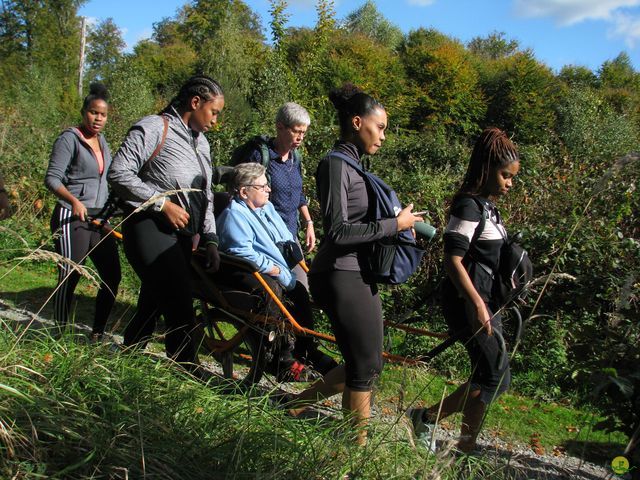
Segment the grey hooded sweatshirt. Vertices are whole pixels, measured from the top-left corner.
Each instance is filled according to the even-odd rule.
[[[104,165],[102,174],[99,173],[98,161],[91,148],[81,137],[77,128],[69,128],[62,132],[55,141],[53,147],[44,181],[47,188],[53,192],[63,184],[71,194],[83,203],[87,209],[102,209],[108,197],[107,173],[112,162],[110,150],[103,135],[99,134],[99,141],[103,155]],[[71,211],[72,206],[64,200],[58,198],[58,203]]]
[[[204,135],[190,129],[176,113],[166,114],[168,126],[165,142],[156,157],[147,162],[161,141],[164,129],[164,123],[160,115],[153,115],[145,117],[132,126],[114,158],[108,177],[109,183],[118,196],[133,208],[138,208],[152,198],[170,190],[193,189],[198,191],[180,192],[169,197],[171,201],[183,207],[190,215],[189,225],[181,230],[181,234],[192,235],[199,233],[205,242],[217,242],[216,229],[213,211],[213,194],[211,188],[212,172],[209,143]],[[159,211],[164,203],[164,199],[160,198],[144,208],[150,211]]]

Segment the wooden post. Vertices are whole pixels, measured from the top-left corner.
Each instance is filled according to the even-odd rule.
[[[79,63],[79,67],[78,84],[77,83],[79,97],[82,98],[83,94],[83,86],[84,64],[85,55],[86,33],[86,17],[81,17],[81,43]]]

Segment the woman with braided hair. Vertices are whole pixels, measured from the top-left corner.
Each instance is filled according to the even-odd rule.
[[[447,274],[442,293],[442,309],[451,334],[458,335],[470,357],[472,372],[470,379],[438,404],[426,409],[410,409],[407,413],[412,422],[416,436],[430,446],[437,416],[443,418],[461,411],[463,415],[461,431],[458,447],[464,453],[472,452],[476,446],[476,439],[480,431],[487,405],[507,389],[510,383],[510,370],[507,358],[500,362],[500,347],[494,331],[502,332],[501,316],[493,292],[493,271],[497,270],[501,250],[506,234],[495,201],[508,193],[520,168],[518,149],[503,131],[497,128],[486,128],[475,143],[464,180],[452,202],[449,221],[444,234],[444,264]]]
[[[135,212],[123,224],[125,254],[142,282],[137,312],[125,331],[125,346],[144,343],[153,332],[157,313],[163,314],[167,328],[165,339],[167,355],[173,359],[188,366],[197,363],[196,350],[191,338],[194,320],[189,268],[192,251],[199,244],[205,246],[209,272],[217,270],[219,262],[211,185],[212,170],[209,143],[203,134],[215,125],[225,102],[221,86],[214,80],[205,76],[193,76],[183,85],[178,94],[160,115],[153,115],[143,118],[130,129],[114,159],[108,178],[112,187],[129,208],[127,213]]]

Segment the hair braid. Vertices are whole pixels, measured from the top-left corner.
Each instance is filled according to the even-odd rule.
[[[217,96],[223,96],[224,94],[222,87],[217,81],[206,75],[197,75],[190,78],[183,84],[178,93],[171,101],[167,107],[162,112],[166,112],[171,109],[171,107],[177,108],[182,107],[186,107],[190,101],[194,96],[198,96],[207,101]]]
[[[487,182],[490,170],[492,166],[497,166],[502,167],[519,160],[519,156],[517,147],[509,138],[505,132],[495,127],[489,127],[484,130],[476,141],[465,177],[457,194],[468,194],[475,195],[479,193]]]

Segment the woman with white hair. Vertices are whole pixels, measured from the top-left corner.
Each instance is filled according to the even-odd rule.
[[[290,260],[284,257],[277,244],[285,242],[293,243],[293,236],[269,200],[271,189],[267,180],[264,167],[256,163],[243,163],[235,166],[230,189],[233,197],[229,205],[217,218],[217,227],[219,238],[219,247],[223,252],[249,260],[257,265],[258,270],[276,293],[284,296],[292,303],[291,312],[300,325],[313,330],[313,317],[308,294],[306,288],[299,282],[289,266]],[[280,379],[297,380],[303,370],[302,365],[297,360],[312,364],[315,370],[324,374],[337,365],[332,358],[319,351],[312,337],[297,337],[293,354],[286,348],[281,348],[275,367]],[[244,289],[251,291],[258,289],[259,285],[251,274],[242,274],[242,282]]]
[[[305,136],[311,120],[309,114],[305,108],[295,102],[287,102],[279,108],[275,118],[276,137],[256,137],[247,143],[248,147],[233,163],[248,162],[259,163],[265,167],[266,175],[271,187],[270,201],[292,235],[297,242],[300,223],[304,229],[305,247],[310,252],[315,248],[316,238],[313,222],[308,207],[308,201],[303,191],[302,158],[299,149]],[[306,274],[301,267],[297,266],[293,270],[298,280],[308,289],[308,282]]]

